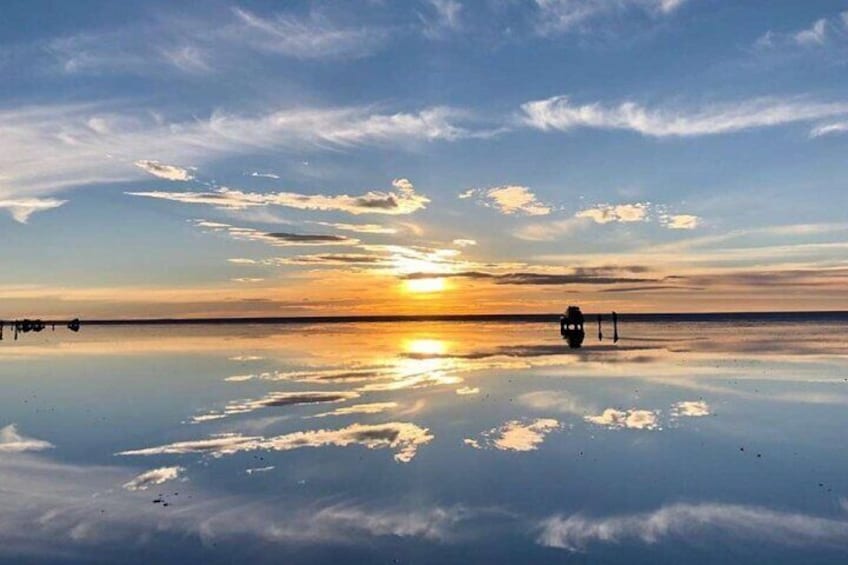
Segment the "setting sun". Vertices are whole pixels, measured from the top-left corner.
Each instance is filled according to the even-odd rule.
[[[414,293],[430,293],[443,291],[446,287],[446,283],[444,278],[424,278],[422,279],[413,279],[405,281],[404,287],[407,292]]]

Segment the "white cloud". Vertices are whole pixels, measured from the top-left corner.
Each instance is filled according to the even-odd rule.
[[[303,391],[299,392],[272,392],[261,398],[253,400],[249,399],[229,402],[221,413],[213,413],[194,417],[195,422],[221,418],[227,416],[246,413],[269,407],[279,407],[325,403],[339,403],[360,397],[359,393],[351,391]]]
[[[652,512],[597,518],[574,515],[568,517],[554,516],[543,521],[540,525],[541,532],[537,540],[541,545],[573,551],[584,551],[592,543],[618,544],[632,541],[655,545],[666,538],[675,538],[695,544],[702,538],[717,535],[721,537],[800,547],[811,545],[848,546],[848,520],[819,517],[797,513],[781,512],[754,506],[713,503],[693,504],[680,503],[664,506]]]
[[[214,16],[163,18],[155,22],[145,22],[100,33],[83,33],[51,40],[43,50],[56,60],[62,72],[70,74],[128,73],[146,76],[160,76],[169,70],[192,75],[203,74],[235,68],[247,59],[255,58],[257,53],[308,60],[341,59],[357,58],[370,54],[383,44],[388,36],[387,31],[378,27],[362,25],[342,26],[316,8],[304,17],[287,14],[259,14],[235,7],[224,19]]]
[[[567,218],[567,219],[536,223],[529,224],[522,226],[512,233],[519,239],[530,241],[550,241],[558,239],[559,237],[571,235],[583,228],[591,222],[584,218]]]
[[[150,504],[148,494],[114,488],[128,481],[130,476],[125,468],[56,463],[39,456],[22,454],[16,457],[0,456],[0,539],[0,560],[35,561],[70,559],[77,561],[120,561],[129,546],[144,552],[151,561],[167,561],[169,544],[160,542],[176,536],[189,544],[217,543],[237,550],[243,541],[289,546],[293,543],[320,546],[374,542],[377,537],[417,538],[448,543],[455,539],[464,521],[483,513],[458,506],[444,507],[400,500],[385,508],[349,500],[321,501],[303,507],[302,501],[283,492],[266,493],[254,498],[204,490],[200,485],[188,483],[181,487],[180,496],[170,500],[171,508],[163,512],[161,505]]]
[[[266,467],[252,468],[245,469],[245,473],[249,475],[260,473],[268,472],[275,469],[275,466],[264,466]]]
[[[11,424],[0,429],[0,453],[18,453],[32,451],[40,451],[53,448],[53,444],[45,441],[27,437],[19,434],[15,425]]]
[[[221,35],[236,43],[247,45],[257,50],[304,59],[346,58],[362,56],[370,52],[383,42],[385,35],[383,31],[372,27],[343,28],[334,24],[326,18],[314,12],[309,18],[298,18],[281,14],[270,17],[263,17],[242,8],[234,8],[233,12],[236,17],[236,23],[221,30]]]
[[[589,415],[584,417],[584,421],[613,429],[621,429],[623,428],[645,430],[656,430],[660,429],[658,419],[658,415],[655,411],[634,409],[626,411],[608,408],[598,415]]]
[[[704,401],[682,401],[672,405],[672,415],[678,417],[682,416],[687,417],[699,417],[708,416],[710,413],[710,406]]]
[[[557,430],[562,426],[557,420],[548,418],[541,418],[530,421],[513,420],[506,422],[501,426],[490,430],[481,434],[486,439],[486,444],[499,450],[514,451],[529,451],[536,450],[550,432]],[[466,440],[466,443],[479,448],[479,443],[474,440]]]
[[[810,131],[810,137],[814,138],[829,135],[834,135],[848,133],[848,121],[844,121],[840,122],[836,122],[827,124],[823,124],[815,127]]]
[[[479,394],[480,390],[479,387],[470,387],[467,386],[459,388],[455,391],[457,395],[474,395]]]
[[[184,472],[185,468],[177,466],[171,467],[163,467],[151,470],[141,474],[123,485],[125,489],[133,491],[141,490],[145,490],[152,486],[159,485],[178,478],[180,474]]]
[[[566,131],[579,128],[630,130],[647,136],[660,137],[681,137],[711,135],[736,132],[749,129],[776,126],[848,114],[848,103],[836,102],[818,102],[799,99],[760,98],[693,109],[648,109],[634,102],[625,102],[615,106],[605,106],[599,103],[580,105],[572,104],[567,96],[556,96],[548,99],[529,102],[521,105],[523,122],[528,126],[542,130],[555,130]]]
[[[484,189],[471,189],[458,196],[463,199],[476,196],[487,206],[494,207],[506,215],[519,214],[534,216],[550,214],[552,208],[538,200],[536,196],[528,187],[516,185],[505,185]]]
[[[18,198],[16,199],[0,199],[0,208],[9,212],[14,220],[20,223],[27,223],[30,217],[33,213],[56,208],[62,206],[66,201],[53,198]]]
[[[698,216],[687,214],[679,214],[675,215],[665,215],[661,217],[661,223],[669,229],[682,230],[691,230],[697,228],[700,224],[701,220]]]
[[[360,240],[341,235],[329,234],[305,234],[289,232],[264,232],[253,228],[239,227],[217,222],[211,222],[204,220],[197,220],[194,225],[215,232],[225,233],[234,239],[239,240],[258,241],[275,247],[326,246],[347,246],[358,245]],[[231,259],[230,262],[238,264],[254,264],[254,260],[247,260]]]
[[[645,221],[648,213],[648,203],[635,203],[633,204],[622,204],[618,205],[600,204],[594,207],[580,211],[575,214],[575,218],[583,218],[590,219],[596,223],[600,224],[604,224],[612,222],[620,222],[625,223]]]
[[[612,204],[598,204],[575,213],[574,217],[558,220],[533,223],[524,225],[515,230],[513,234],[516,238],[531,241],[552,241],[565,236],[570,236],[592,224],[648,222],[658,221],[663,226],[669,229],[682,230],[692,230],[701,225],[701,218],[690,214],[682,214],[670,215],[665,212],[666,206],[653,206],[649,203]]]
[[[523,394],[518,397],[518,402],[524,406],[541,411],[553,411],[564,413],[582,415],[589,410],[578,397],[563,391],[545,390],[543,391],[535,391]]]
[[[813,22],[806,28],[795,31],[786,32],[769,30],[754,43],[755,47],[762,50],[769,50],[782,49],[796,54],[811,53],[817,56],[826,56],[832,54],[836,56],[843,54],[848,28],[845,12],[838,16],[821,18]]]
[[[400,147],[411,142],[457,139],[469,133],[453,123],[462,113],[446,108],[429,108],[413,113],[380,113],[364,107],[320,108],[292,108],[251,115],[242,115],[216,111],[206,118],[176,121],[141,110],[121,111],[117,103],[92,103],[88,104],[17,107],[0,111],[0,128],[4,133],[0,141],[0,199],[13,201],[50,195],[75,187],[99,183],[132,181],[140,178],[141,170],[132,164],[138,161],[187,162],[202,165],[218,158],[250,152],[280,150],[313,151],[350,148],[368,143]],[[415,199],[398,189],[394,196],[409,206]],[[301,195],[289,194],[294,201]]]
[[[160,50],[162,57],[176,68],[183,72],[191,74],[208,73],[213,70],[211,63],[211,55],[205,50],[197,46],[191,45],[183,45],[175,47],[165,47]]]
[[[425,19],[424,24],[423,32],[425,36],[435,39],[443,37],[446,33],[460,30],[462,26],[461,17],[463,5],[454,0],[428,0],[435,13],[436,18]]]
[[[317,222],[311,222],[312,223],[345,231],[349,231],[358,233],[379,234],[394,234],[399,231],[395,228],[389,227],[377,224],[353,224],[347,223]]]
[[[118,455],[149,455],[199,453],[208,453],[216,457],[247,451],[264,450],[285,451],[307,447],[313,447],[361,445],[369,449],[389,448],[395,451],[394,459],[399,462],[406,463],[412,460],[420,446],[428,444],[434,437],[427,428],[423,428],[411,423],[389,422],[380,424],[360,424],[356,423],[341,429],[324,429],[294,432],[274,437],[266,438],[259,436],[243,436],[239,434],[230,434],[215,436],[209,439],[185,441],[154,447],[122,452]]]
[[[195,177],[190,169],[172,165],[164,164],[154,160],[138,160],[133,164],[150,174],[163,179],[175,181],[192,181]]]
[[[454,246],[461,247],[466,247],[473,246],[477,245],[477,241],[472,239],[454,239],[452,242]]]
[[[266,193],[252,193],[229,189],[224,187],[210,192],[173,192],[161,191],[127,192],[131,195],[167,200],[183,203],[211,205],[221,209],[242,210],[253,207],[278,206],[303,210],[326,211],[342,211],[355,215],[368,214],[400,215],[413,213],[424,208],[431,201],[427,197],[416,192],[411,182],[406,179],[401,178],[393,180],[394,191],[370,191],[358,196],[343,195],[312,195],[288,192]]]
[[[272,173],[263,173],[255,171],[250,173],[250,176],[254,177],[267,178],[278,180],[281,178],[279,175]]]
[[[338,416],[360,414],[375,414],[384,412],[398,407],[398,403],[394,402],[377,402],[373,403],[358,404],[339,408],[332,411],[317,414],[313,417],[319,417]]]
[[[826,42],[827,29],[828,23],[826,19],[822,18],[813,23],[813,24],[810,28],[797,32],[794,36],[795,41],[800,45],[808,46],[811,45],[822,45]]]
[[[571,31],[575,29],[580,29],[588,23],[601,17],[627,10],[634,9],[640,10],[651,15],[669,15],[683,4],[686,0],[592,0],[588,1],[562,0],[534,0],[539,11],[537,28],[540,33],[547,34]]]

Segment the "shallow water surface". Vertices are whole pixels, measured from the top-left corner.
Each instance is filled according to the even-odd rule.
[[[848,550],[848,368],[844,320],[627,322],[617,345],[588,331],[584,349],[568,350],[555,324],[435,322],[307,325],[84,327],[78,335],[59,330],[0,342],[0,558],[6,562],[231,562],[234,558],[263,562],[576,562],[635,563],[684,562],[842,563]]]

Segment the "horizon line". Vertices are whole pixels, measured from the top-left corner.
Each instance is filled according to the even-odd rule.
[[[397,322],[432,321],[537,321],[558,320],[562,313],[500,313],[496,314],[394,314],[348,315],[292,316],[212,317],[194,317],[122,318],[90,319],[77,318],[81,325],[142,325],[219,324],[279,324]],[[654,318],[678,318],[682,320],[702,318],[800,317],[805,316],[830,317],[848,316],[848,310],[791,310],[789,311],[735,311],[713,312],[615,312],[619,318],[636,321]],[[18,318],[17,322],[25,319],[40,320],[46,325],[70,323],[73,319]],[[586,317],[611,316],[612,311],[583,313]],[[16,320],[0,320],[2,325],[14,325]]]

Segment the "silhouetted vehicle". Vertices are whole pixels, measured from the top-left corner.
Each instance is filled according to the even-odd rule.
[[[18,339],[19,334],[33,332],[42,332],[49,324],[54,331],[57,321],[45,322],[39,319],[23,319],[10,321],[0,320],[0,340],[3,340],[3,333],[6,325],[8,325],[14,330],[14,340]],[[76,318],[67,323],[68,329],[75,332],[79,331],[81,323],[79,319]]]
[[[569,306],[564,315],[560,317],[561,333],[562,337],[566,339],[570,348],[580,348],[585,338],[584,323],[584,317],[579,307],[575,306]]]

